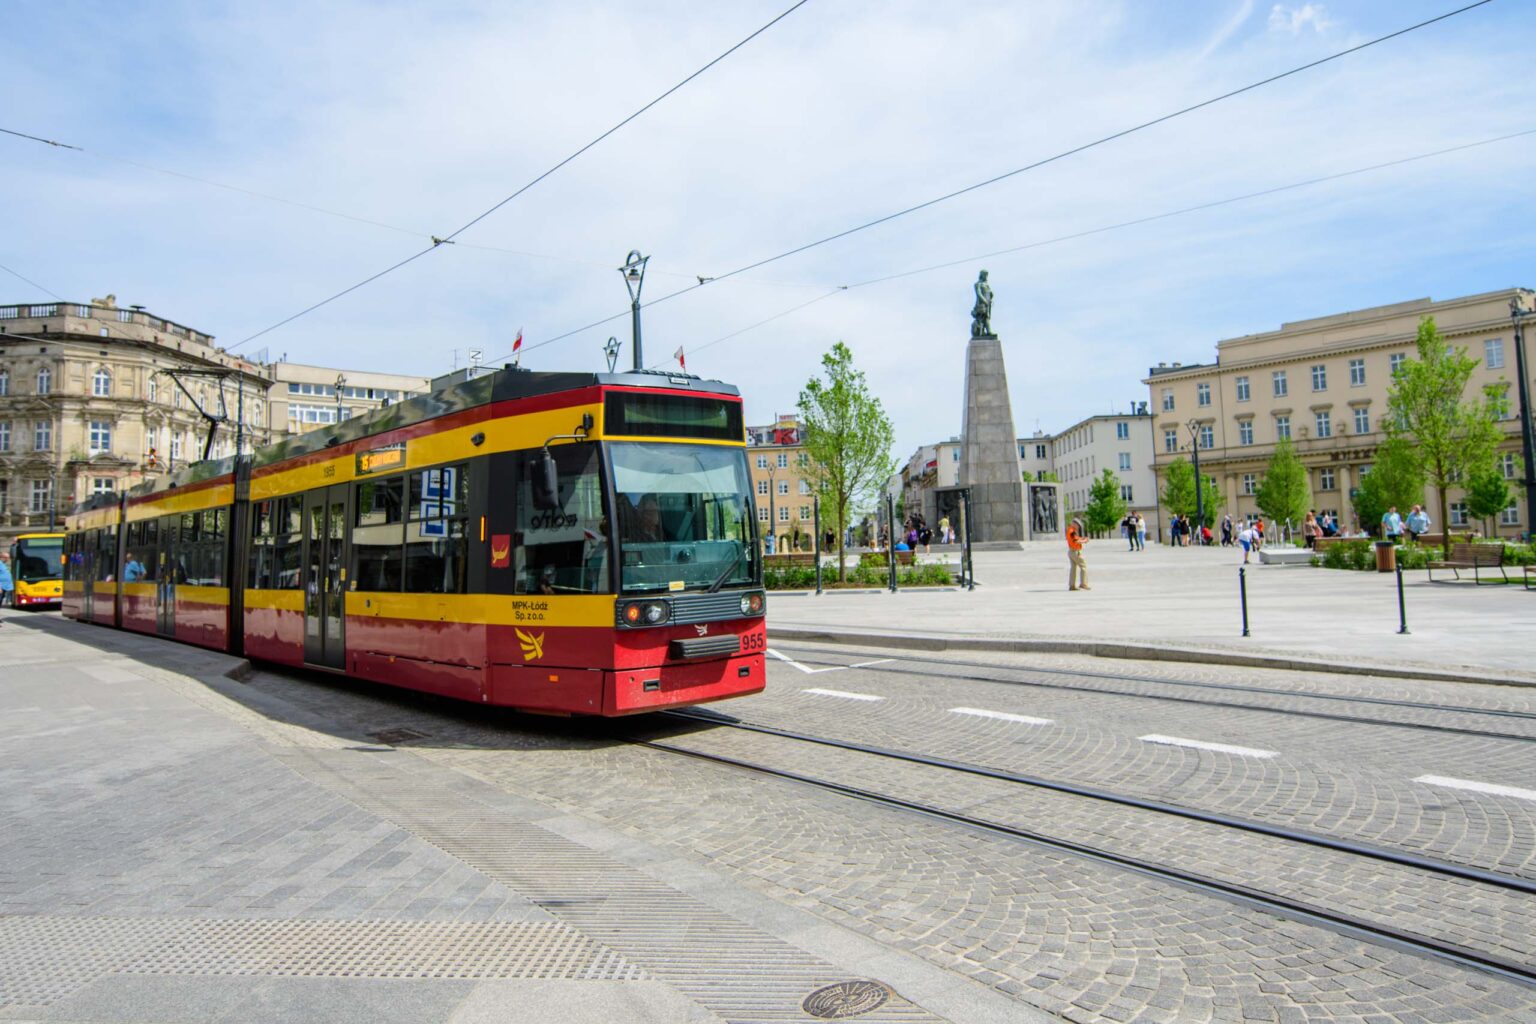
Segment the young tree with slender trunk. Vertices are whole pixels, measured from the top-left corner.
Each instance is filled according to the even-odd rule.
[[[1120,523],[1127,513],[1127,504],[1120,494],[1120,482],[1118,476],[1106,467],[1089,488],[1089,500],[1084,512],[1085,525],[1092,534],[1107,533]]]
[[[1499,425],[1506,404],[1502,394],[1488,387],[1480,400],[1466,397],[1467,384],[1479,362],[1460,347],[1453,349],[1439,334],[1432,317],[1426,317],[1420,324],[1416,341],[1418,358],[1404,360],[1388,395],[1388,412],[1384,428],[1390,438],[1412,438],[1411,451],[1425,478],[1437,488],[1439,523],[1448,527],[1448,489],[1484,463],[1491,462],[1503,435]],[[1444,528],[1445,557],[1450,558],[1451,533]]]
[[[1508,482],[1495,461],[1491,460],[1485,464],[1475,469],[1467,476],[1465,490],[1467,509],[1470,518],[1483,520],[1486,534],[1491,537],[1497,535],[1491,520],[1507,508],[1512,496]]]
[[[1292,440],[1283,437],[1277,445],[1269,461],[1263,480],[1254,495],[1256,504],[1266,517],[1287,525],[1303,522],[1310,506],[1311,495],[1307,471],[1297,455]]]
[[[1374,535],[1378,533],[1383,515],[1393,506],[1403,511],[1423,502],[1424,475],[1408,441],[1402,438],[1389,439],[1377,448],[1371,468],[1362,476],[1353,499],[1353,505],[1359,524],[1365,531]]]
[[[825,505],[830,509],[837,540],[839,581],[846,581],[846,528],[852,513],[881,489],[896,467],[890,454],[895,432],[879,400],[870,391],[863,372],[855,369],[850,349],[840,340],[822,359],[824,377],[813,377],[800,393],[798,406],[805,427],[804,446],[810,461],[809,472]]]

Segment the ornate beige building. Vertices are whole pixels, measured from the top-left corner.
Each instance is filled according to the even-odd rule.
[[[95,493],[119,490],[139,482],[147,474],[169,470],[200,457],[210,427],[193,402],[219,415],[221,389],[227,422],[218,430],[212,455],[221,456],[235,452],[236,421],[243,406],[243,448],[267,442],[266,394],[269,383],[259,366],[216,348],[213,337],[136,307],[120,308],[110,295],[84,303],[59,301],[0,306],[0,544],[22,531],[57,526],[75,502]],[[210,374],[182,378],[189,399],[167,370]]]
[[[773,425],[747,428],[748,460],[755,493],[760,535],[766,540],[771,534],[775,539],[775,552],[783,553],[795,550],[794,543],[798,535],[804,550],[809,550],[813,533],[813,484],[809,474],[809,459],[803,445],[803,425],[792,415],[780,415]]]
[[[1198,444],[1201,472],[1214,477],[1233,520],[1259,515],[1254,495],[1279,438],[1289,436],[1309,471],[1314,507],[1334,513],[1342,527],[1355,526],[1351,496],[1384,436],[1381,429],[1394,368],[1400,360],[1415,357],[1415,335],[1422,318],[1432,315],[1441,333],[1453,346],[1465,348],[1479,363],[1467,388],[1471,398],[1487,384],[1507,389],[1509,410],[1499,462],[1515,493],[1519,491],[1519,428],[1514,343],[1509,303],[1517,291],[1510,289],[1436,302],[1427,298],[1284,324],[1279,330],[1218,341],[1216,363],[1194,365],[1158,364],[1144,381],[1150,390],[1156,472],[1161,490],[1169,463]],[[1522,494],[1514,493],[1514,500],[1495,525],[1498,534],[1511,537],[1526,533],[1531,519]],[[1449,493],[1451,526],[1470,525],[1460,491]],[[1431,488],[1425,495],[1432,509],[1436,496]]]

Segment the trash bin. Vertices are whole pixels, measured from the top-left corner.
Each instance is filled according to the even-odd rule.
[[[1376,568],[1378,572],[1385,573],[1395,572],[1396,568],[1395,544],[1390,540],[1377,540],[1375,544],[1375,550]]]

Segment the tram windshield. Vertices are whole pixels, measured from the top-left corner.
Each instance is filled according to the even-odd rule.
[[[19,582],[34,583],[61,578],[63,536],[42,537],[22,538],[16,542],[13,568]]]
[[[708,589],[755,584],[759,579],[754,526],[750,515],[749,480],[744,450],[725,446],[633,442],[610,445],[619,524],[621,587],[625,592]]]

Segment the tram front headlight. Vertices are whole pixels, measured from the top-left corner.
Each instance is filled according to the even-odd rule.
[[[742,595],[740,602],[740,608],[743,615],[759,615],[763,613],[765,602],[763,592],[750,592]]]
[[[628,625],[638,627],[658,625],[667,621],[670,616],[670,610],[667,602],[657,601],[634,601],[626,604],[623,610],[623,620]]]

